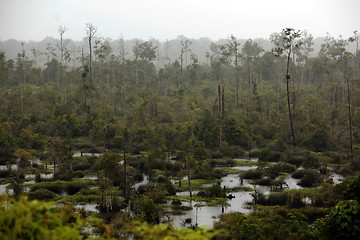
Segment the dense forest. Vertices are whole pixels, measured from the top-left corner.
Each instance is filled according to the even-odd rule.
[[[84,42],[77,44],[66,38],[66,27],[59,27],[59,39],[43,43],[39,49],[33,44],[30,52],[25,43],[15,42],[20,50],[13,59],[6,49],[0,53],[0,188],[1,192],[0,239],[80,239],[84,238],[145,239],[358,239],[360,235],[360,174],[360,67],[359,34],[356,30],[349,39],[327,35],[314,52],[314,39],[310,33],[287,28],[271,35],[267,41],[241,40],[232,35],[226,39],[216,42],[205,39],[195,41],[183,37],[161,44],[156,40],[111,41],[98,35],[95,25],[87,24]],[[211,225],[202,227],[200,212],[219,205],[220,214],[206,216]],[[235,201],[241,201],[242,211],[234,211]],[[92,212],[78,206],[95,206]],[[191,212],[195,216],[181,218]]]

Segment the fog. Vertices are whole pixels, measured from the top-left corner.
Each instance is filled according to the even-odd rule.
[[[59,25],[67,27],[66,37],[80,42],[85,36],[85,24],[89,22],[98,27],[98,34],[102,36],[117,39],[121,36],[127,39],[139,38],[145,40],[152,37],[163,41],[183,35],[189,38],[196,38],[207,37],[214,41],[227,37],[231,34],[239,38],[268,38],[271,33],[280,31],[286,27],[309,31],[315,37],[325,36],[327,32],[336,37],[340,35],[346,38],[350,36],[354,30],[360,29],[360,0],[343,0],[292,1],[280,0],[271,1],[265,0],[243,1],[230,0],[214,1],[199,0],[195,1],[185,0],[180,1],[158,0],[123,0],[119,1],[111,0],[51,0],[0,0],[0,39],[4,41],[10,39],[40,41],[47,37],[57,38]]]

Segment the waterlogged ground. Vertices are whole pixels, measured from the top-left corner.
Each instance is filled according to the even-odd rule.
[[[238,172],[237,174],[229,174],[221,179],[221,187],[228,189],[235,189],[240,187],[254,190],[250,191],[237,191],[233,192],[229,191],[227,194],[232,194],[235,198],[227,200],[226,204],[222,204],[215,206],[206,206],[206,202],[198,202],[194,201],[182,202],[184,206],[189,206],[193,209],[186,211],[185,215],[173,216],[172,219],[173,224],[177,227],[181,227],[188,226],[190,223],[186,223],[186,219],[192,219],[191,224],[206,227],[210,227],[217,221],[217,217],[223,213],[236,212],[248,213],[252,211],[252,208],[247,204],[253,200],[252,195],[255,191],[265,194],[269,194],[271,191],[271,186],[262,186],[249,183],[249,181],[245,179],[241,182]],[[258,159],[253,158],[248,162],[255,165],[249,165],[230,167],[228,172],[239,171],[245,171],[255,169],[257,168],[257,163]],[[303,189],[299,184],[299,179],[292,178],[290,173],[285,179],[288,189]],[[343,178],[341,175],[332,172],[331,175],[335,184],[340,183]],[[189,192],[178,192],[177,196],[184,196],[189,195]],[[234,159],[240,161],[244,162],[244,159]],[[210,183],[205,186],[211,185]]]
[[[237,166],[224,168],[220,168],[229,174],[220,179],[220,187],[227,190],[227,195],[231,194],[234,198],[229,199],[224,203],[219,204],[215,206],[208,206],[208,203],[199,201],[189,200],[190,193],[187,191],[177,192],[177,196],[186,197],[187,195],[187,200],[182,201],[182,206],[188,207],[190,210],[185,211],[183,215],[166,215],[163,220],[169,220],[177,227],[183,227],[188,226],[191,224],[207,227],[211,227],[217,219],[218,216],[224,213],[236,212],[248,213],[252,211],[251,207],[247,203],[252,202],[252,194],[256,191],[265,194],[269,194],[271,191],[270,186],[265,186],[255,185],[245,179],[241,180],[239,176],[240,173],[246,171],[256,169],[258,164],[258,159],[254,158],[249,159],[234,159]],[[289,189],[301,189],[302,187],[298,185],[299,180],[293,178],[290,174],[284,179]],[[91,212],[97,212],[98,210],[96,204],[87,204],[83,205],[77,204],[76,208]],[[35,174],[25,174],[25,184],[30,185],[35,182]],[[7,192],[8,194],[12,194],[12,190],[8,188],[9,183],[0,184],[0,194]],[[149,180],[147,175],[145,175],[142,181],[134,184],[132,188],[136,189],[142,185],[148,184]],[[331,172],[331,176],[335,184],[340,183],[343,178],[341,175]],[[98,156],[101,154],[85,153],[76,152],[74,156]],[[16,163],[9,166],[0,165],[0,170],[7,170],[10,166],[13,171],[17,169]],[[53,173],[41,173],[41,178],[45,180],[53,178]],[[93,175],[85,175],[83,179],[95,180],[98,178]],[[209,187],[213,183],[203,183],[202,187]],[[39,160],[35,159],[32,163],[41,164]],[[172,180],[172,184],[178,184],[178,181]],[[194,197],[199,191],[192,191]],[[185,221],[191,218],[191,222]],[[187,180],[186,176],[183,180]],[[26,187],[25,191],[29,189]]]

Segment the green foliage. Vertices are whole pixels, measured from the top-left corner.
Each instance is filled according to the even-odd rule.
[[[261,170],[257,169],[253,170],[249,170],[245,172],[241,175],[242,178],[247,179],[260,179],[262,177],[263,173]]]
[[[206,145],[204,146],[208,148],[213,148],[218,146],[219,137],[218,132],[218,125],[213,115],[209,110],[204,110],[206,111],[203,111],[200,118],[198,122],[195,126],[194,133],[197,138]]]
[[[295,171],[296,170],[296,166],[293,165],[288,163],[280,162],[279,163],[272,165],[267,169],[266,170],[266,175],[270,176],[271,178],[275,178],[281,174],[282,173],[290,173]]]
[[[224,189],[222,188],[221,188],[220,184],[214,184],[209,187],[204,189],[204,190],[199,192],[197,195],[203,197],[210,197],[212,198],[217,197],[222,198],[226,197],[226,193]]]
[[[250,139],[250,138],[244,129],[239,126],[233,118],[225,118],[223,122],[223,131],[225,136],[225,140],[231,145],[238,145],[244,148],[245,149],[249,149]]]
[[[52,200],[53,201],[59,199],[61,197],[60,195],[53,192],[47,189],[43,188],[36,190],[32,192],[28,193],[28,196],[30,200],[36,200],[34,199],[46,201]]]
[[[202,185],[217,182],[226,172],[239,173],[237,169],[217,170],[213,167],[234,166],[234,159],[208,160],[208,156],[236,158],[247,156],[245,150],[262,161],[281,163],[258,163],[259,169],[244,172],[241,177],[254,180],[258,184],[282,186],[287,173],[302,165],[305,169],[292,174],[306,187],[317,187],[328,172],[323,168],[318,171],[320,164],[343,164],[339,172],[351,176],[348,140],[352,139],[354,146],[354,160],[358,159],[359,129],[360,119],[355,108],[345,111],[347,101],[345,81],[353,80],[359,65],[359,57],[346,51],[347,40],[327,36],[318,56],[310,55],[313,38],[309,35],[287,28],[280,33],[271,35],[271,39],[276,46],[275,52],[284,56],[276,58],[269,50],[260,56],[261,50],[255,41],[247,40],[241,50],[239,40],[232,35],[224,45],[211,44],[206,62],[193,54],[188,65],[189,41],[178,41],[182,46],[179,60],[155,59],[162,48],[153,41],[136,41],[133,47],[133,58],[127,58],[124,48],[115,54],[110,41],[97,39],[93,51],[97,60],[81,59],[82,63],[74,61],[74,67],[68,67],[66,61],[59,62],[55,56],[55,49],[48,44],[46,68],[41,68],[22,51],[15,60],[6,60],[5,54],[0,51],[0,165],[11,165],[19,157],[19,166],[26,174],[33,173],[28,160],[40,157],[36,184],[24,185],[22,179],[14,181],[17,171],[0,170],[3,183],[10,183],[17,197],[30,186],[29,199],[57,200],[61,202],[99,202],[100,209],[106,210],[109,216],[118,215],[117,210],[123,206],[121,195],[132,197],[127,187],[145,173],[151,175],[149,185],[140,187],[131,200],[136,218],[154,223],[159,222],[161,212],[159,207],[167,198],[189,200],[189,197],[174,196],[175,188],[167,179],[171,178],[182,179],[186,174],[191,178],[192,190],[204,189]],[[229,216],[236,224],[223,227],[230,230],[225,237],[236,239],[311,239],[308,223],[323,215],[325,210],[316,207],[333,207],[341,198],[359,201],[359,176],[335,187],[328,182],[316,189],[303,189],[298,192],[287,191],[265,195],[254,192],[254,203],[268,205],[284,205],[288,208],[259,207],[257,212],[248,216]],[[40,181],[44,163],[54,164],[55,179],[68,180],[97,172],[97,181]],[[297,138],[297,147],[290,147],[286,113],[286,99],[291,110]],[[223,201],[223,190],[216,184],[200,192],[218,203]],[[224,118],[219,123],[217,85],[225,86]],[[279,80],[285,71],[285,67],[294,69],[285,75],[287,83],[294,78],[297,86],[289,92]],[[350,84],[352,108],[359,105],[359,84]],[[72,157],[73,150],[87,152],[105,152],[101,157]],[[348,114],[351,110],[354,130],[352,138],[348,135]],[[115,151],[126,151],[126,175],[121,154],[105,150],[104,146]],[[177,236],[180,231],[167,227],[165,232]],[[180,179],[179,191],[185,190],[188,182]],[[325,151],[330,149],[335,152],[308,154],[308,150]],[[303,203],[304,196],[311,200],[311,209]],[[146,226],[144,232],[151,231],[160,226]],[[209,201],[207,197],[193,196],[193,198]],[[169,152],[178,159],[169,161]],[[58,199],[65,193],[73,195]],[[89,189],[92,184],[100,188]],[[220,150],[220,133],[222,141]]]
[[[344,198],[350,200],[350,199],[360,201],[360,175],[357,175],[356,177],[350,180],[348,180],[341,184],[343,187],[344,188],[343,191]]]
[[[309,169],[305,171],[304,175],[301,179],[299,183],[299,185],[303,186],[304,187],[312,187],[316,185],[321,181],[321,177],[319,173],[315,170],[311,169]]]
[[[40,182],[35,184],[31,187],[31,191],[34,192],[41,189],[46,189],[54,193],[59,194],[65,193],[70,194],[74,194],[78,192],[82,189],[86,189],[90,187],[91,182],[86,180],[80,180],[76,181],[66,182],[65,181],[45,182]]]
[[[231,213],[224,215],[221,216],[218,223],[215,224],[215,229],[225,229],[226,231],[224,235],[230,238],[231,239],[240,239],[238,240],[246,239],[253,240],[260,239],[264,239],[261,235],[260,229],[258,225],[250,220],[244,215],[241,213],[233,212],[235,213]]]
[[[281,152],[276,151],[272,151],[268,149],[263,149],[258,153],[258,157],[260,161],[272,162],[276,162],[280,161],[281,156]]]
[[[319,151],[323,151],[328,150],[331,145],[332,145],[331,138],[331,137],[327,129],[322,128],[318,127],[308,135],[307,139],[304,140],[304,144],[308,149],[319,152]]]
[[[256,193],[252,193],[253,199],[253,203],[267,206],[277,206],[275,205],[283,206],[287,204],[288,200],[288,193],[284,192],[274,192],[267,195],[264,194],[259,192],[254,192]]]
[[[94,234],[90,232],[88,233],[83,232],[83,229],[88,228],[97,230],[98,237],[95,238],[99,240],[104,239],[112,239],[110,231],[107,225],[104,225],[100,219],[93,218],[85,219],[69,205],[65,205],[62,207],[58,207],[51,203],[34,200],[30,201],[23,197],[15,200],[2,195],[0,198],[0,238],[5,240],[20,239],[27,239],[40,240],[44,239],[55,240],[69,240],[92,239],[87,237],[87,234]]]
[[[218,230],[217,231],[198,228],[194,229],[188,228],[190,229],[186,229],[180,228],[176,229],[170,225],[166,224],[155,225],[151,225],[144,223],[134,222],[130,227],[130,231],[137,239],[142,240],[171,240],[175,239],[180,240],[203,240],[216,239],[217,236],[222,232]]]
[[[215,229],[224,229],[225,231],[223,237],[227,239],[259,239],[274,240],[311,239],[314,234],[310,226],[307,222],[307,219],[305,215],[298,211],[289,211],[288,209],[279,207],[262,208],[256,213],[245,215],[241,213],[235,213],[223,214],[215,225]]]
[[[5,121],[0,123],[0,164],[4,164],[10,160],[14,157],[15,143],[15,137],[13,134],[13,127],[14,123],[12,122],[5,122]]]
[[[316,169],[319,168],[320,165],[318,159],[316,157],[309,155],[311,156],[306,156],[302,164],[303,167],[306,168],[312,168]]]
[[[159,224],[160,222],[160,215],[159,211],[160,211],[159,207],[155,204],[153,200],[145,196],[139,196],[133,200],[131,204],[131,208],[136,217],[135,217],[137,220],[144,221],[151,224]]]
[[[333,208],[329,214],[324,218],[317,221],[317,225],[319,226],[321,239],[356,239],[360,236],[360,207],[359,203],[355,200],[349,200],[343,201],[338,203],[335,208]]]
[[[1,204],[0,213],[0,238],[5,240],[10,239],[70,239],[68,240],[82,239],[80,232],[80,228],[83,224],[81,219],[74,213],[65,208],[63,212],[59,211],[53,206],[44,202],[32,201],[28,202],[23,199],[18,201],[11,201],[7,202],[3,196],[0,203]]]

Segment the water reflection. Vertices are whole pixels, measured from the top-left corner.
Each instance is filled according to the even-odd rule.
[[[143,180],[140,182],[134,184],[133,187],[137,190],[140,186],[145,185],[149,183],[149,179],[147,174],[146,176],[144,173],[143,177]]]

